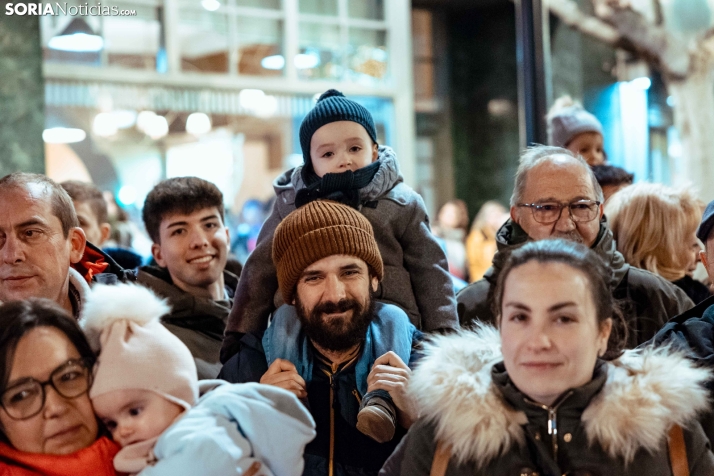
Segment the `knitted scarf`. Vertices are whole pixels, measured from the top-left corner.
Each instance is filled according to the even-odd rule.
[[[371,164],[356,171],[348,171],[341,173],[328,173],[321,178],[316,175],[312,167],[303,167],[301,176],[306,186],[297,192],[295,202],[296,209],[316,199],[324,199],[333,200],[358,209],[360,204],[360,197],[359,190],[370,183],[381,166],[381,160],[377,160]]]

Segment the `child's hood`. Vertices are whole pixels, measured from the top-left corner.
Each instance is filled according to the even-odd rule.
[[[373,201],[384,195],[396,185],[404,180],[399,169],[398,161],[394,150],[388,146],[380,146],[378,153],[378,160],[381,164],[378,170],[372,180],[367,186],[360,190],[361,201]],[[287,171],[275,179],[273,184],[276,196],[286,204],[293,204],[295,200],[296,192],[305,187],[301,174],[302,166],[299,166]]]

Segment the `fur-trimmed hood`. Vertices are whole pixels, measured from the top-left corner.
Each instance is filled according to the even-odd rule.
[[[523,426],[528,422],[526,414],[511,407],[504,399],[492,381],[492,367],[502,361],[499,332],[490,326],[480,326],[472,331],[461,331],[455,334],[434,337],[424,346],[424,356],[410,379],[409,392],[420,405],[420,416],[434,423],[438,440],[451,447],[452,456],[458,463],[475,462],[482,466],[518,445],[526,443]],[[581,421],[589,442],[599,444],[609,456],[631,462],[639,448],[653,452],[659,448],[665,435],[673,424],[685,426],[700,412],[708,408],[708,393],[703,384],[712,377],[708,370],[699,368],[682,354],[667,347],[650,348],[626,351],[618,360],[604,364],[607,377],[602,390],[596,394],[581,416]]]

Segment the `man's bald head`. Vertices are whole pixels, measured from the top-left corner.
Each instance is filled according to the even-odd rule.
[[[583,159],[575,156],[565,149],[554,147],[538,146],[525,151],[521,158],[515,181],[514,190],[511,200],[511,218],[534,240],[553,238],[563,238],[593,246],[599,233],[603,198],[602,191],[591,169]],[[536,219],[536,208],[545,206],[555,210],[561,209],[559,218],[552,222],[542,223],[543,219]],[[572,216],[568,205],[576,203],[579,207],[588,206],[593,210],[592,218],[585,221]]]
[[[585,174],[590,178],[593,190],[598,201],[604,201],[602,190],[595,175],[590,167],[585,160],[578,156],[573,155],[569,150],[560,147],[548,146],[535,146],[527,149],[522,153],[519,162],[519,166],[516,173],[514,188],[509,205],[513,206],[518,203],[522,203],[522,198],[527,182],[528,175],[531,170],[544,163],[549,163],[555,166],[563,166],[571,164],[580,166]]]

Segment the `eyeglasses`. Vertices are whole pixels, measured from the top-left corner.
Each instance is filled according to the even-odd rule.
[[[17,420],[24,420],[39,414],[45,404],[46,396],[45,386],[51,385],[59,395],[68,399],[76,398],[88,391],[90,384],[91,377],[88,363],[83,359],[69,360],[54,370],[47,381],[41,383],[33,378],[27,378],[22,380],[5,390],[0,398],[0,404],[10,418]]]
[[[550,202],[525,204],[523,203],[516,205],[519,207],[527,207],[531,209],[535,221],[542,224],[550,224],[558,221],[562,214],[563,209],[567,207],[571,218],[574,222],[588,222],[594,220],[598,214],[598,209],[601,203],[600,201],[584,200],[579,200],[568,203]]]

